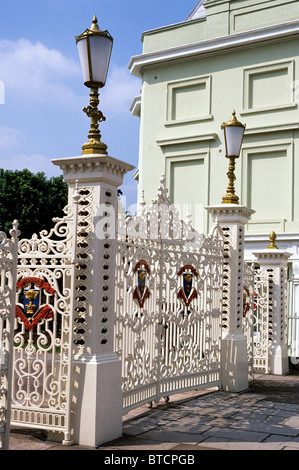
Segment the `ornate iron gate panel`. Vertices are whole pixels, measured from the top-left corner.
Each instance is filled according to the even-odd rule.
[[[122,362],[122,375],[123,409],[124,413],[140,404],[159,400],[176,392],[220,384],[220,351],[221,329],[223,241],[221,229],[217,224],[207,238],[193,230],[189,223],[183,223],[167,196],[164,179],[162,179],[157,198],[146,212],[142,201],[140,215],[125,221],[118,234],[117,255],[115,349]]]
[[[288,310],[287,327],[288,349],[288,353],[291,360],[292,364],[297,365],[299,361],[299,315],[298,311],[296,311],[298,303],[299,295],[299,281],[296,276],[296,278],[288,280],[287,298],[289,299]]]
[[[64,432],[64,444],[70,443],[70,388],[72,341],[72,326],[74,279],[76,240],[77,211],[73,215],[67,206],[65,218],[53,220],[57,223],[50,232],[42,231],[39,238],[35,233],[31,239],[23,239],[19,241],[17,284],[14,341],[14,364],[12,386],[12,399],[11,422],[15,425]]]
[[[272,328],[271,313],[272,302],[271,295],[271,288],[270,281],[271,273],[266,274],[265,271],[262,275],[258,267],[255,272],[254,293],[253,329],[253,365],[254,371],[261,371],[265,373],[269,373],[270,367],[269,359],[271,343],[271,326]]]
[[[18,223],[14,222],[11,232],[11,239],[7,238],[6,233],[0,232],[0,449],[7,450],[9,446],[10,404],[12,377],[13,334],[13,327],[15,304],[15,293],[17,266],[17,242],[18,232],[17,227]]]
[[[253,374],[254,368],[254,333],[253,329],[255,304],[254,300],[255,296],[254,285],[254,267],[246,263],[244,265],[243,298],[243,330],[247,340],[248,369],[249,374]]]

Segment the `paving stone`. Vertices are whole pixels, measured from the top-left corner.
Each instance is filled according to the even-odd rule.
[[[264,441],[268,437],[269,433],[263,432],[257,432],[250,430],[237,429],[217,427],[213,427],[203,434],[202,436],[208,438],[214,437],[219,438],[225,438],[231,440],[237,441],[260,442]]]
[[[211,428],[210,422],[213,418],[208,418],[200,419],[196,416],[189,417],[184,419],[184,418],[178,421],[166,424],[162,429],[168,432],[169,431],[176,431],[184,433],[192,433],[199,434]]]
[[[257,432],[263,432],[269,434],[285,435],[286,436],[290,435],[293,436],[297,436],[299,432],[298,429],[294,429],[284,425],[280,424],[266,423],[267,422],[262,423],[255,421],[249,422],[245,421],[241,422],[240,421],[234,425],[234,429],[239,430],[244,430]]]
[[[267,412],[269,416],[277,417],[281,417],[283,419],[287,419],[295,414],[291,411],[289,410],[273,409],[275,408],[271,409],[264,410],[264,412]]]
[[[123,425],[123,434],[126,435],[136,436],[137,435],[151,429],[155,429],[158,425],[158,424],[154,419],[148,418],[140,418],[142,419],[137,419]]]
[[[237,450],[268,450],[266,451],[273,450],[281,450],[285,444],[280,442],[276,443],[267,443],[249,442],[245,442],[241,441],[237,442],[232,440],[227,441],[221,440],[223,441],[214,441],[204,441],[202,444],[200,443],[195,447],[199,450],[201,450],[201,446],[204,446],[204,450],[230,450],[228,451]]]
[[[289,443],[284,446],[283,446],[282,450],[297,450],[298,452],[299,448],[299,443]]]
[[[253,421],[261,423],[265,422],[269,416],[270,415],[260,414],[256,414],[253,410],[251,413],[245,412],[244,414],[241,410],[240,412],[236,413],[233,417],[234,420],[243,422],[244,421],[249,422]]]
[[[264,443],[270,443],[275,442],[273,443],[282,442],[292,442],[292,438],[291,436],[275,435],[270,435],[265,439]]]
[[[203,410],[198,411],[198,415],[201,416],[205,415],[215,417],[217,416],[228,417],[235,414],[236,412],[235,408],[231,406],[228,407],[228,408],[220,406],[208,406],[208,407],[201,409]]]
[[[275,403],[274,405],[274,409],[283,410],[287,411],[288,410],[293,413],[299,414],[299,405],[294,404],[290,403]]]
[[[210,421],[209,424],[212,426],[228,427],[232,425],[232,420],[229,418],[218,417]]]
[[[283,422],[284,426],[286,426],[292,428],[297,431],[297,434],[299,434],[299,416],[293,416]]]
[[[142,439],[149,440],[159,441],[164,442],[169,442],[182,443],[195,444],[201,442],[205,438],[199,435],[192,433],[176,431],[163,428],[155,429],[147,432],[142,435]]]

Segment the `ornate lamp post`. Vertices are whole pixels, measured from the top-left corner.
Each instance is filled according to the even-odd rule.
[[[226,195],[222,199],[223,204],[239,204],[239,198],[235,194],[234,182],[236,178],[234,173],[235,169],[235,161],[239,156],[244,134],[245,128],[246,126],[239,122],[236,118],[234,109],[231,119],[227,122],[222,124],[221,128],[223,133],[223,138],[225,146],[225,154],[228,159],[229,157],[229,168],[227,174],[229,182]]]
[[[90,105],[82,109],[91,120],[91,127],[88,135],[89,139],[82,147],[83,154],[107,154],[107,145],[101,142],[101,135],[98,127],[98,123],[106,119],[98,108],[99,102],[99,89],[105,86],[106,79],[112,50],[113,39],[107,30],[102,32],[98,25],[96,16],[94,16],[90,29],[86,29],[82,34],[76,37],[76,41],[83,74],[84,82],[85,86],[90,87]]]
[[[109,33],[100,30],[94,16],[91,28],[83,32],[76,40],[83,71],[84,83],[90,90],[90,105],[83,109],[91,119],[91,125],[88,142],[83,145],[83,155],[53,160],[54,164],[60,167],[69,186],[69,206],[74,207],[73,195],[80,194],[79,207],[90,207],[85,211],[78,211],[78,220],[74,222],[73,233],[77,235],[74,240],[75,252],[73,257],[75,270],[74,285],[71,296],[74,307],[69,311],[74,317],[74,322],[70,319],[73,336],[73,349],[72,360],[73,372],[72,379],[80,385],[74,392],[76,396],[70,419],[73,439],[75,443],[88,446],[97,446],[120,437],[122,433],[122,422],[121,361],[114,350],[113,337],[113,330],[115,322],[115,281],[116,239],[114,230],[117,226],[118,189],[123,183],[124,175],[135,167],[107,154],[107,146],[101,142],[98,123],[104,119],[102,114],[98,109],[98,89],[105,85],[113,41]],[[84,231],[79,229],[84,226]]]

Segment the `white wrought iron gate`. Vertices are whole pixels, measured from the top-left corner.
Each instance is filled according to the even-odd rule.
[[[272,341],[272,301],[271,288],[272,290],[271,281],[271,271],[261,273],[260,269],[256,268],[255,274],[254,293],[253,331],[253,346],[254,370],[266,373],[270,373],[270,349]]]
[[[142,205],[140,216],[126,220],[118,235],[117,248],[116,305],[115,349],[122,362],[123,413],[145,402],[159,401],[162,396],[168,399],[169,395],[180,391],[211,386],[220,386],[220,352],[221,328],[223,240],[221,229],[217,224],[207,238],[196,233],[191,227],[180,220],[175,208],[171,206],[164,183],[162,179],[157,198],[146,212]]]
[[[270,373],[270,351],[272,340],[272,276],[271,269],[261,271],[259,267],[246,265],[244,272],[244,292],[243,321],[244,333],[247,339],[248,360],[250,373],[257,372]]]
[[[56,224],[50,232],[42,231],[39,236],[33,235],[31,239],[23,239],[19,241],[15,322],[13,368],[11,403],[11,423],[19,426],[64,432],[64,444],[70,443],[70,406],[71,396],[70,389],[72,338],[72,321],[73,303],[76,238],[76,229],[77,211],[73,214],[68,206],[65,218],[55,220]]]
[[[254,301],[254,294],[255,290],[254,285],[254,278],[255,274],[254,267],[250,265],[245,262],[244,264],[243,299],[243,332],[246,337],[247,341],[248,370],[249,374],[253,375],[254,369],[254,327],[253,329],[255,309],[256,305]]]

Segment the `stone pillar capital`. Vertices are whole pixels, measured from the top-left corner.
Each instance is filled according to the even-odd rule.
[[[251,216],[255,211],[245,206],[240,205],[236,204],[221,204],[219,205],[209,206],[205,208],[211,215],[213,221],[218,220],[220,224],[226,223],[230,223],[234,224],[236,223],[247,224]]]
[[[282,266],[286,267],[288,260],[292,255],[292,253],[277,249],[267,249],[263,250],[258,250],[251,253],[255,256],[256,260],[260,266],[275,266],[277,267]]]
[[[135,168],[133,165],[124,162],[107,155],[91,154],[92,155],[84,156],[70,157],[52,160],[52,164],[59,166],[63,173],[65,181],[70,184],[73,184],[77,181],[82,183],[103,182],[116,187],[122,186],[124,175]]]

